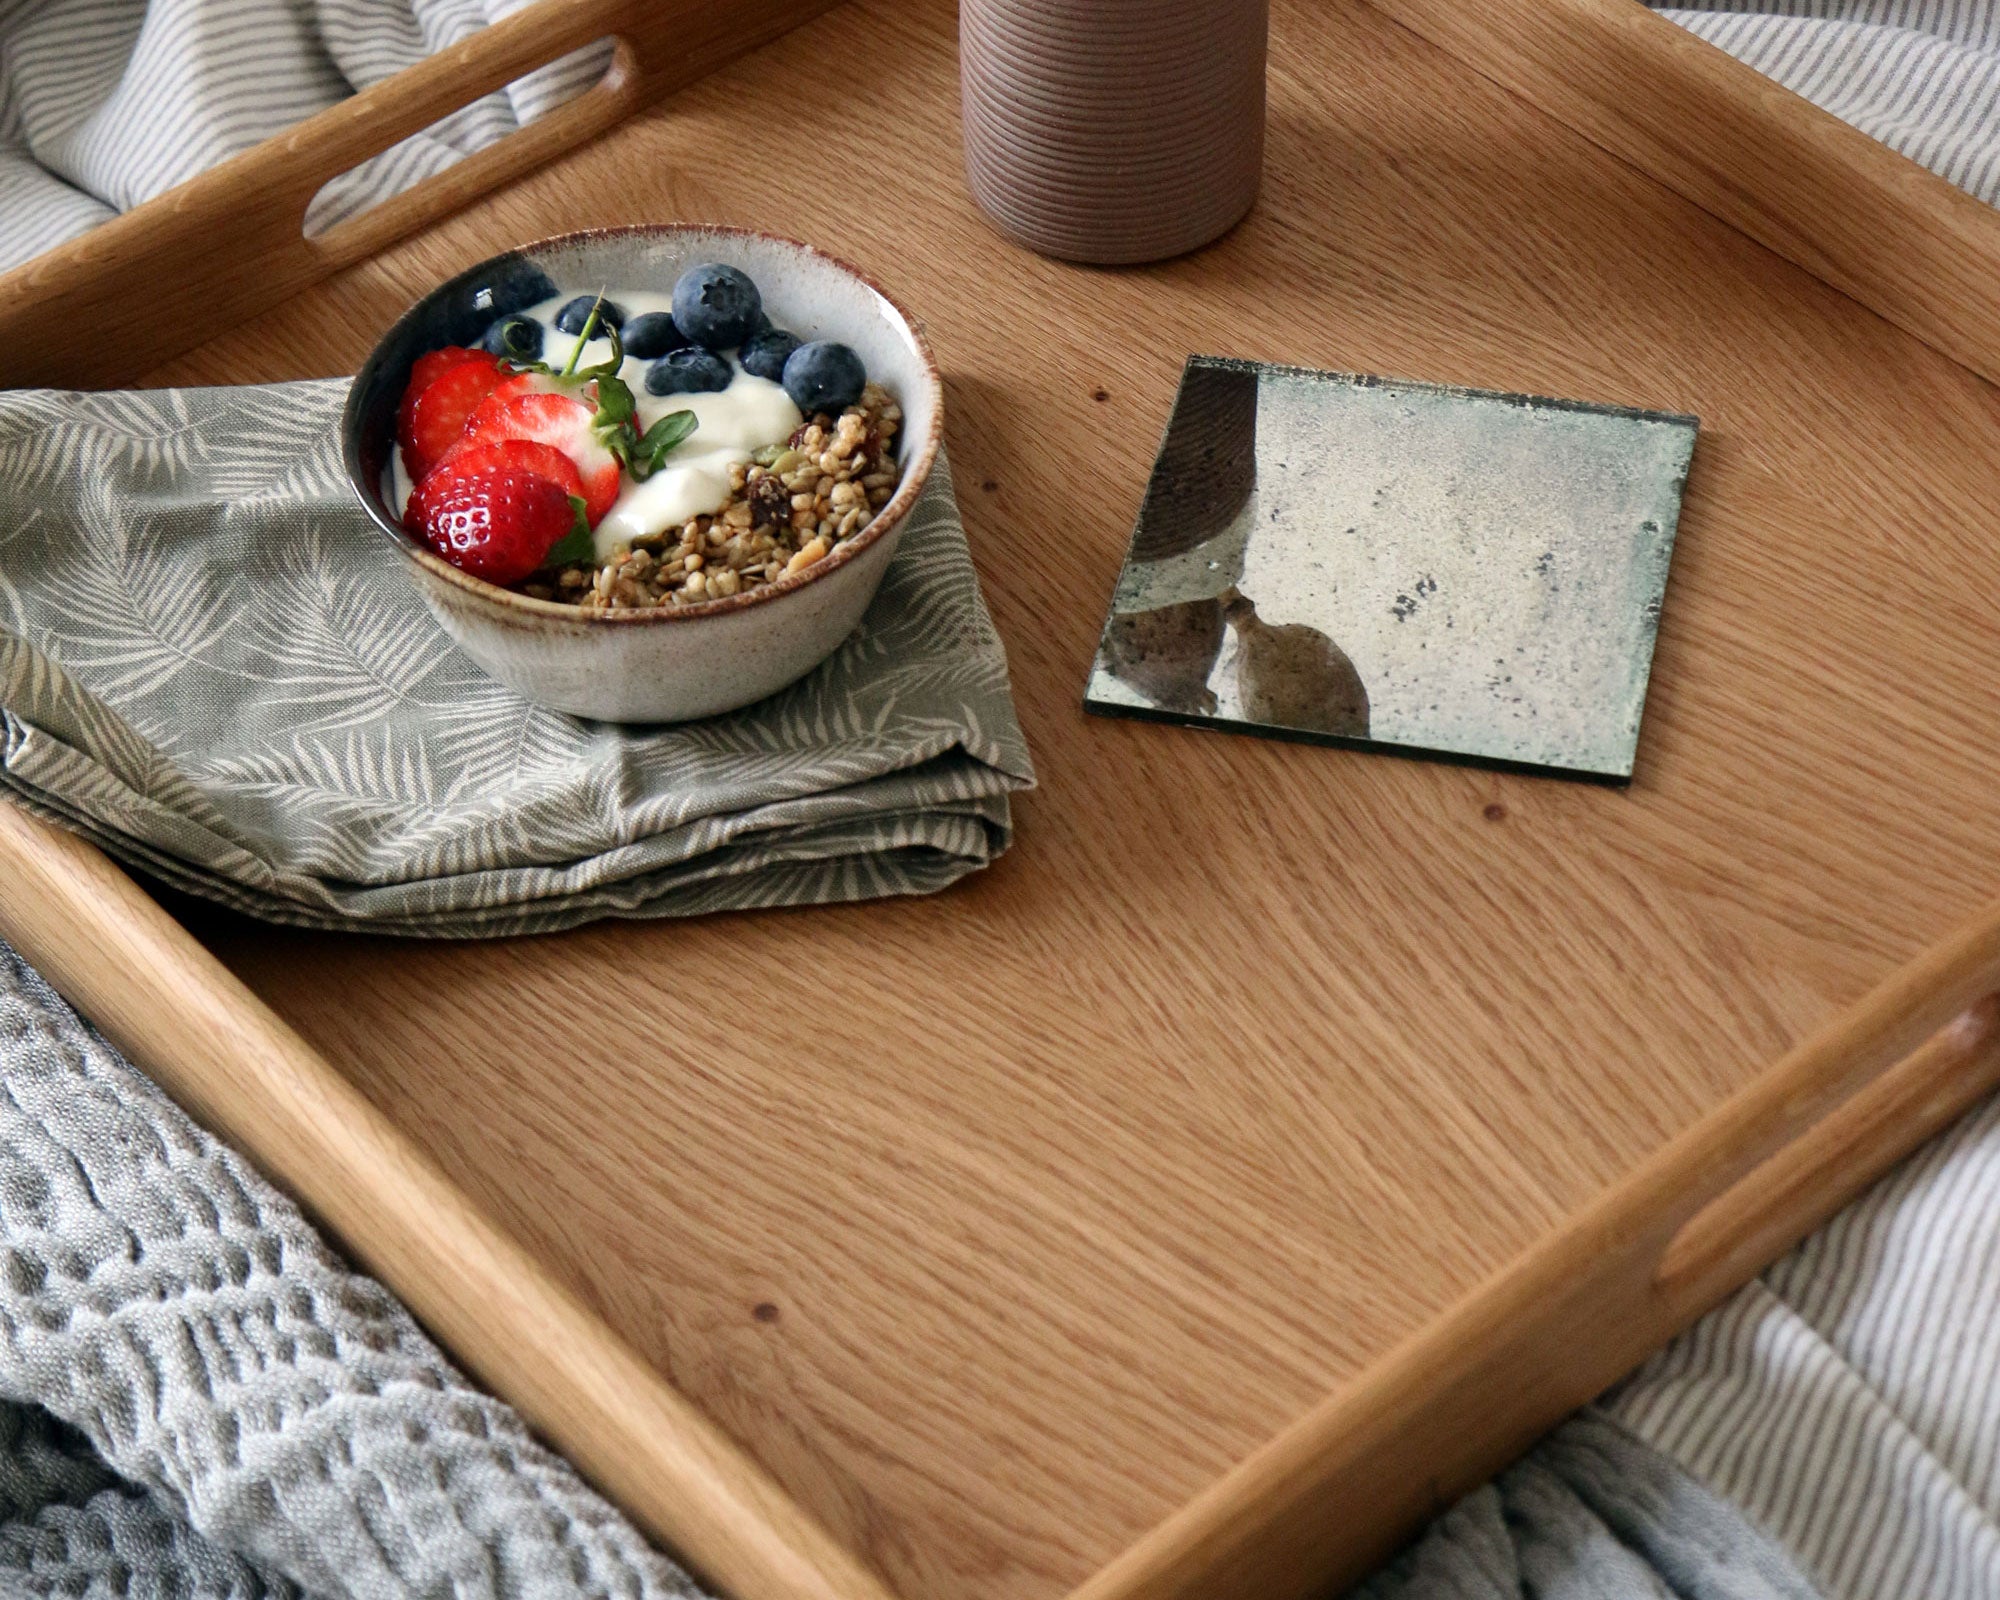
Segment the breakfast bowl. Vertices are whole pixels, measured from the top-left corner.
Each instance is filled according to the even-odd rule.
[[[441,626],[478,666],[537,706],[612,723],[678,722],[731,711],[766,697],[812,671],[856,628],[882,582],[909,516],[925,486],[942,437],[942,380],[921,326],[860,272],[802,242],[724,227],[648,225],[565,234],[510,250],[463,272],[419,300],[385,335],[354,378],[341,423],[345,472],[366,513],[396,551]],[[571,368],[618,336],[601,321],[616,314],[635,335],[657,323],[681,348],[643,370],[638,415],[623,438],[643,452],[642,424],[677,407],[700,417],[684,451],[700,443],[709,453],[653,459],[658,481],[624,485],[609,516],[597,502],[596,484],[578,485],[572,568],[505,583],[479,576],[433,531],[419,538],[412,477],[434,504],[445,470],[412,458],[412,374],[422,360],[488,359],[519,388],[577,387],[575,377],[520,374],[520,363],[575,350]],[[745,275],[762,299],[758,325],[777,341],[769,379],[750,379],[750,342],[722,353],[714,382],[701,373],[716,364],[672,325],[690,321],[684,300],[666,298],[697,267],[718,280]],[[861,402],[836,422],[834,401],[818,415],[787,407],[783,396],[830,394],[840,385],[814,387],[809,352],[842,345],[866,369],[868,404],[887,409],[880,436],[863,428]],[[794,437],[751,454],[729,430],[745,412],[715,407],[750,390],[747,415],[809,418]],[[705,484],[701,471],[727,471],[736,497],[725,512],[685,519],[684,483]],[[819,477],[821,520],[813,531],[815,458],[844,478],[861,469],[832,458],[865,435],[875,471],[848,484]],[[772,494],[752,557],[736,557],[753,530],[739,510],[746,471]],[[637,380],[642,367],[628,352],[602,366]],[[666,506],[664,533],[631,509]],[[660,308],[650,319],[614,304],[620,296]],[[535,315],[572,294],[545,332]],[[653,582],[635,585],[612,578],[643,568]],[[682,393],[674,384],[721,386],[725,393]],[[786,337],[809,348],[785,361]],[[585,392],[604,418],[599,384]],[[594,535],[583,527],[588,496]]]

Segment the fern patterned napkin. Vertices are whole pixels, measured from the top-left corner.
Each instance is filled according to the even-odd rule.
[[[343,483],[336,435],[345,379],[242,388],[0,394],[0,780],[19,801],[166,883],[276,922],[439,936],[508,934],[565,927],[608,915],[656,916],[933,891],[992,861],[1010,842],[1009,793],[1033,783],[999,643],[982,604],[942,457],[865,624],[823,667],[780,695],[732,716],[662,729],[619,728],[536,709],[485,675],[451,644]]]

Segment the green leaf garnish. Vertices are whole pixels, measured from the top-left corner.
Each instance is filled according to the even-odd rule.
[[[618,377],[606,375],[597,378],[596,426],[602,430],[632,421],[636,409],[634,397],[629,386]]]
[[[616,378],[624,363],[624,355],[621,332],[617,327],[607,324],[603,330],[603,335],[610,345],[610,352],[606,360],[590,368],[583,370],[580,376],[601,381]]]
[[[639,439],[634,454],[637,460],[643,461],[647,476],[659,469],[667,455],[696,431],[700,422],[693,410],[683,409],[666,414],[654,422]]]
[[[553,545],[544,558],[543,567],[553,568],[593,560],[595,555],[595,540],[588,523],[586,502],[580,497],[572,494],[568,497],[573,513],[573,522],[570,531]]]
[[[517,343],[517,339],[525,341],[526,335],[519,318],[511,316],[504,321],[501,337],[507,359],[525,369],[532,367],[546,367],[538,360],[536,352],[524,343]]]

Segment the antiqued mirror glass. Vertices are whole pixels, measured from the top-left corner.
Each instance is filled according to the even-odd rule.
[[[1198,357],[1189,361],[1115,594],[1085,697],[1090,710],[1622,782],[1630,778],[1696,421],[1683,416]]]

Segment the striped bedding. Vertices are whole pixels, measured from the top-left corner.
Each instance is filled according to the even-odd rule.
[[[1671,1345],[1603,1403],[1609,1416],[1736,1506],[1791,1557],[1827,1600],[2000,1600],[2000,1101],[1990,1101],[1903,1166],[1811,1239]]]
[[[0,0],[0,270],[22,263],[477,30],[527,0]],[[601,41],[471,103],[325,187],[307,212],[306,232],[317,233],[487,145],[587,88],[608,67],[610,44]]]
[[[1673,20],[1989,203],[2000,203],[2000,4],[1993,0],[1702,0],[1699,4],[1658,7]]]

